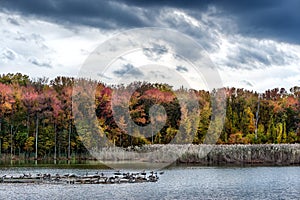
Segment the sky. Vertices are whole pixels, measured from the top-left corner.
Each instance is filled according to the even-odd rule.
[[[118,0],[105,1],[89,0],[85,1],[77,0],[17,0],[13,1],[0,0],[0,74],[21,72],[32,77],[47,77],[51,79],[57,76],[77,76],[88,57],[99,45],[121,33],[136,28],[155,27],[173,29],[191,38],[202,46],[213,63],[216,67],[225,87],[244,88],[260,92],[277,87],[283,87],[287,89],[300,84],[300,13],[299,15],[300,1],[294,0],[254,0],[250,1],[226,0],[221,1],[213,0],[191,1],[170,0],[150,1]],[[114,73],[117,78],[127,71],[140,73],[138,63],[143,62],[130,62],[125,60]],[[192,75],[193,72],[180,64],[173,69],[179,73]],[[113,80],[116,77],[108,77]]]

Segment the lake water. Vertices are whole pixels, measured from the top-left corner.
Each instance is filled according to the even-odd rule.
[[[0,184],[0,199],[28,199],[32,200],[37,199],[273,199],[300,199],[300,167],[174,167],[164,170],[164,175],[161,175],[159,181],[155,183],[119,184],[109,185],[90,185],[46,184]],[[95,173],[98,171],[109,173],[114,172],[110,170],[82,169],[56,169],[34,168],[0,168],[0,175],[6,174],[39,173],[57,173],[62,174],[70,172],[78,174]]]

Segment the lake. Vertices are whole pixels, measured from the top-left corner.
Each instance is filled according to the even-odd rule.
[[[159,181],[154,183],[119,184],[107,185],[90,185],[47,184],[0,184],[0,199],[28,199],[32,200],[37,199],[299,199],[300,195],[300,167],[297,166],[293,167],[190,167],[187,166],[183,167],[172,167],[164,170],[165,174],[161,175]],[[97,172],[112,173],[112,170],[84,169],[61,169],[12,167],[14,168],[0,168],[0,175],[9,174],[14,175],[26,173],[47,173],[56,174],[73,173],[81,175],[87,172],[91,174]]]

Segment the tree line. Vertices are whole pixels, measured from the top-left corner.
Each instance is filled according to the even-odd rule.
[[[102,130],[109,142],[113,145],[125,147],[147,144],[167,144],[175,140],[181,143],[201,144],[205,141],[206,135],[213,117],[213,109],[212,98],[214,91],[210,92],[202,90],[189,90],[182,88],[173,91],[169,85],[156,83],[136,82],[126,85],[108,86],[100,82],[93,82],[97,85],[95,95],[94,110],[97,117],[97,124]],[[88,152],[82,142],[82,136],[76,132],[84,130],[84,125],[74,124],[74,114],[72,110],[72,95],[74,83],[78,81],[91,81],[89,80],[78,80],[68,77],[57,77],[50,81],[46,78],[31,79],[26,75],[19,73],[13,74],[9,73],[0,76],[0,154],[15,156],[23,155],[27,158],[55,158],[65,157],[69,158],[73,155],[87,154]],[[275,88],[260,94],[256,92],[238,88],[220,88],[225,94],[226,115],[221,134],[218,137],[217,144],[229,144],[300,143],[300,137],[300,87],[296,86],[287,91],[283,88]],[[153,124],[162,124],[159,130],[150,134],[144,134],[129,122],[128,116],[114,116],[114,110],[123,109],[127,96],[130,96],[129,107],[129,116],[137,127],[144,127],[150,124],[153,119]],[[149,113],[153,105],[159,105],[164,108],[164,112],[152,119]],[[114,100],[114,108],[112,108],[112,96],[114,91],[118,91],[120,98]],[[180,127],[184,134],[176,138]],[[196,105],[200,112],[193,112]],[[185,104],[180,104],[183,96]],[[88,105],[75,105],[81,108]],[[93,131],[86,128],[86,132]],[[195,99],[198,104],[194,105]],[[177,98],[179,93],[181,99]],[[130,93],[135,88],[134,92]]]

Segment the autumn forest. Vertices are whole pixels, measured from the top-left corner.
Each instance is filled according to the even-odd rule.
[[[127,147],[148,144],[168,144],[176,135],[181,124],[185,136],[180,138],[181,142],[200,144],[204,142],[206,134],[213,116],[211,98],[214,92],[191,90],[181,88],[176,91],[186,97],[186,105],[181,106],[171,87],[165,84],[136,82],[126,86],[122,85],[109,86],[97,81],[97,89],[95,93],[95,111],[99,125],[111,144],[121,147]],[[80,136],[77,131],[84,128],[74,122],[74,114],[72,108],[72,95],[75,78],[58,77],[53,80],[42,78],[31,79],[29,76],[18,73],[0,75],[0,154],[16,157],[21,155],[27,158],[69,158],[73,156],[89,154]],[[221,133],[218,137],[217,144],[254,144],[277,143],[300,143],[300,87],[296,86],[290,89],[278,88],[271,89],[260,94],[254,91],[249,91],[242,88],[222,88],[225,94],[226,115]],[[149,110],[152,105],[157,104],[164,106],[166,114],[165,124],[158,132],[153,135],[144,136],[137,130],[133,128],[129,129],[120,128],[116,122],[113,114],[111,105],[112,91],[117,90],[124,93],[131,88],[139,88],[132,94],[129,106],[130,116],[136,125],[145,126],[150,123]],[[189,102],[190,96],[196,96],[199,107],[200,113],[194,116],[189,116],[190,111],[194,109],[193,104]],[[117,107],[122,105],[122,100],[116,101]],[[121,120],[126,128],[126,118]],[[128,134],[129,130],[133,133]]]

